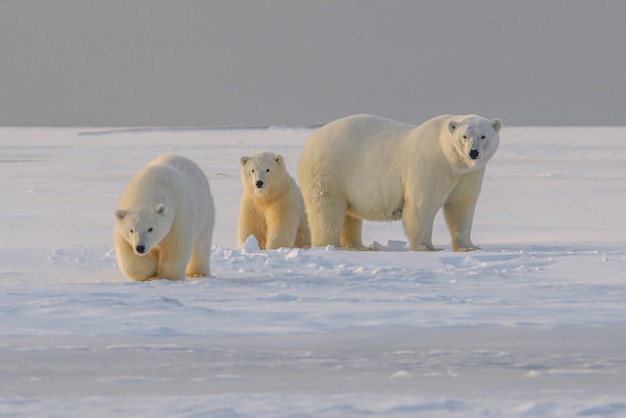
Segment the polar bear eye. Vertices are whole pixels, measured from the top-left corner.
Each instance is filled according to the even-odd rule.
[[[152,227],[148,229],[148,233],[149,233],[153,232],[153,228]]]
[[[467,139],[467,135],[463,135],[463,139]]]
[[[130,229],[129,232],[130,234],[134,234],[134,229]]]
[[[270,172],[270,169],[266,169],[266,172]]]
[[[252,168],[251,173],[255,173],[255,170],[253,169]]]
[[[483,139],[483,140],[487,137],[483,135],[482,137],[481,135],[481,139]]]

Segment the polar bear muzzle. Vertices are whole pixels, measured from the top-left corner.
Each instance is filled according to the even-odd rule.
[[[134,246],[134,251],[136,255],[142,256],[146,255],[149,251],[151,247],[147,244],[147,240],[146,237],[139,234],[137,234],[136,238],[137,240],[135,245]]]

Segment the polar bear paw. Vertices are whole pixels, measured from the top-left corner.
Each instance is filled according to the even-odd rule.
[[[458,246],[453,247],[453,250],[456,252],[469,252],[479,250],[481,250],[481,248],[477,246],[471,245],[469,246]]]
[[[416,251],[442,251],[445,249],[441,248],[437,248],[432,245],[426,245],[420,244],[411,247],[411,250]]]

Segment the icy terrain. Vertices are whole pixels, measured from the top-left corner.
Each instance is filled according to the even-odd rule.
[[[161,129],[32,129],[0,128],[0,398],[0,416],[117,417],[188,417],[513,416],[626,416],[626,128],[513,128],[504,126],[500,150],[489,164],[475,218],[473,240],[483,251],[462,254],[452,252],[442,216],[437,218],[433,242],[447,250],[434,253],[408,252],[404,246],[405,239],[400,223],[365,223],[364,243],[376,245],[380,251],[358,252],[329,249],[260,251],[251,243],[243,249],[236,248],[236,220],[240,198],[239,157],[263,149],[283,155],[294,178],[301,148],[311,130],[283,128],[245,130]],[[169,151],[194,159],[209,177],[217,211],[211,278],[179,282],[134,283],[123,277],[116,266],[111,234],[117,200],[131,175],[152,159]]]

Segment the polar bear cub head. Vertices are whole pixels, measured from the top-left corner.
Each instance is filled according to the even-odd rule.
[[[276,185],[282,185],[284,182],[285,171],[284,166],[284,158],[280,155],[276,155],[270,152],[259,152],[246,156],[241,157],[240,161],[242,169],[241,172],[241,178],[244,185],[248,190],[252,190],[256,194],[261,195],[265,195],[276,189]]]
[[[452,135],[451,142],[455,152],[455,159],[461,165],[470,169],[483,166],[488,162],[495,153],[499,145],[499,132],[503,123],[498,119],[490,120],[474,115],[452,118],[448,123],[448,131]]]
[[[146,255],[150,250],[156,246],[166,237],[170,230],[174,219],[174,211],[163,204],[159,204],[151,208],[143,208],[126,210],[118,209],[115,214],[116,216],[116,228],[124,238],[131,246],[136,255]]]

